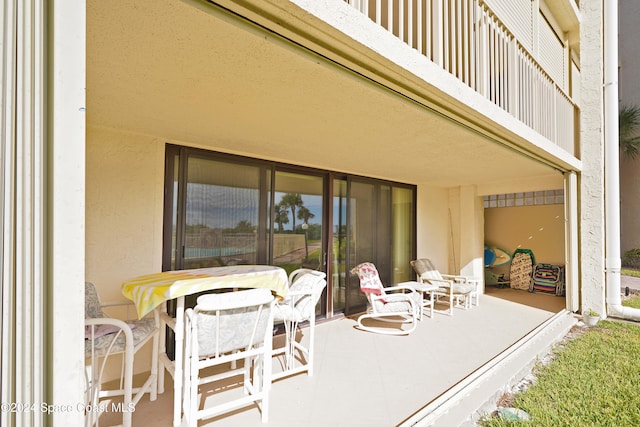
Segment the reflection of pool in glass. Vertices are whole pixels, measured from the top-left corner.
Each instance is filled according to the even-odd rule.
[[[256,252],[250,248],[233,248],[229,247],[221,248],[197,248],[189,247],[185,249],[184,258],[199,258],[220,257],[224,257],[244,254]]]

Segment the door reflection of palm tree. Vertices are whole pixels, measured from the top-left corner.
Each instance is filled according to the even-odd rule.
[[[293,221],[292,228],[295,232],[296,226],[296,209],[300,208],[301,210],[303,207],[303,203],[301,195],[296,193],[287,193],[283,195],[278,205],[279,205],[285,209],[290,209],[292,215]]]
[[[304,232],[305,248],[305,260],[308,260],[309,251],[308,250],[308,230],[309,226],[308,223],[309,219],[313,218],[315,215],[309,211],[309,209],[301,205],[298,212],[298,219],[303,220],[302,228]]]

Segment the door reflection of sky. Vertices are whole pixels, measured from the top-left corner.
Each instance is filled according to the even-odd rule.
[[[223,186],[194,183],[189,183],[187,189],[186,224],[191,225],[202,224],[212,228],[219,228],[226,229],[236,227],[242,220],[256,226],[258,222],[259,214],[259,204],[260,192],[256,189]],[[313,216],[309,220],[309,224],[322,224],[322,195],[301,195],[303,206],[309,210]],[[293,224],[290,208],[287,212],[289,222],[283,225],[283,230],[292,230]],[[281,200],[285,193],[279,192],[275,194],[275,201]],[[301,219],[295,218],[296,225],[301,224]],[[336,214],[339,207],[335,207]]]

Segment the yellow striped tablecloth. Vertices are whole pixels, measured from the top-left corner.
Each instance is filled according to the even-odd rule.
[[[273,291],[279,298],[284,298],[288,291],[288,279],[285,270],[279,267],[263,265],[240,265],[184,270],[168,271],[140,276],[124,282],[121,286],[123,295],[135,303],[139,319],[143,317],[164,302],[168,300],[208,290],[227,288],[267,288]]]

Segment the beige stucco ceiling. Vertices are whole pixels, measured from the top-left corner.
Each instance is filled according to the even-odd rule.
[[[159,3],[148,0],[88,0],[87,7],[87,126],[107,126],[156,136],[169,142],[188,143],[217,150],[297,164],[412,183],[447,187],[472,184],[485,185],[518,177],[534,179],[560,174],[555,170],[505,147],[381,86],[294,45],[282,42],[276,36],[212,15],[179,0]]]

